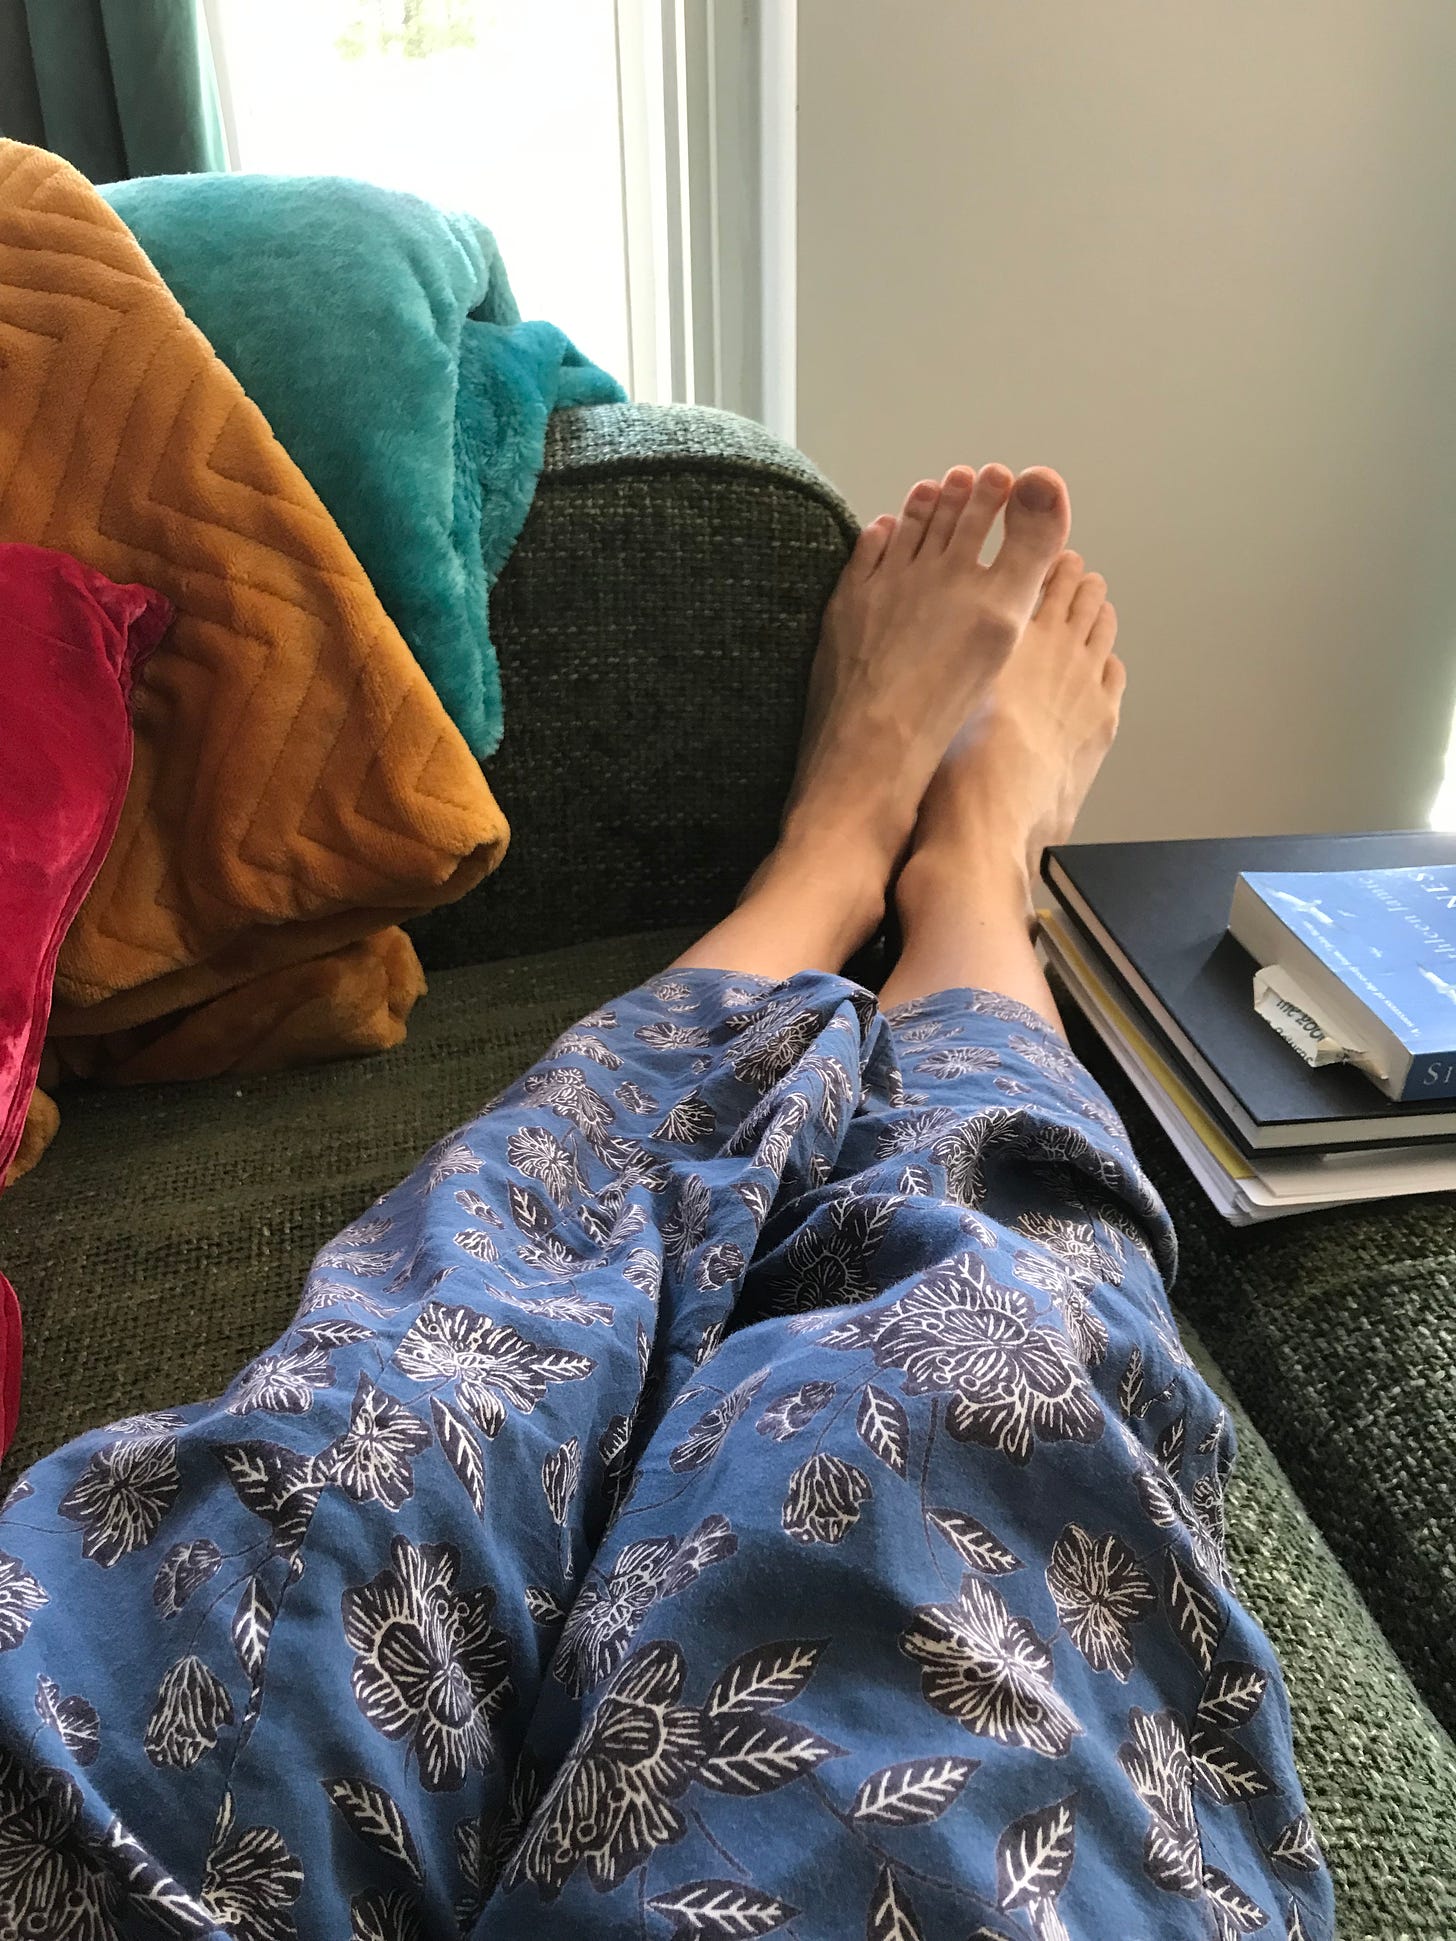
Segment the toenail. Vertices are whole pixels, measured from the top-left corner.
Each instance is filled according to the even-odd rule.
[[[1033,512],[1044,513],[1052,511],[1056,507],[1058,496],[1056,488],[1046,479],[1029,475],[1021,478],[1015,488],[1016,495],[1022,505]]]

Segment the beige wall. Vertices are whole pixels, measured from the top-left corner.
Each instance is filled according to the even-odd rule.
[[[895,504],[908,483],[958,460],[1056,464],[1072,485],[1075,544],[1110,578],[1131,678],[1122,736],[1083,819],[1086,838],[1395,826],[1423,822],[1440,775],[1456,668],[1456,4],[1422,0],[799,0],[798,438],[866,518]]]

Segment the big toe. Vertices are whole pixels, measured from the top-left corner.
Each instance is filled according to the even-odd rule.
[[[992,571],[1031,601],[1037,596],[1050,564],[1065,545],[1071,525],[1070,496],[1060,475],[1046,467],[1034,467],[1019,476],[1007,504],[1004,539]]]

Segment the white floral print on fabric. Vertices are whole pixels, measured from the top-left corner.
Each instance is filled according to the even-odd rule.
[[[0,1934],[124,1941],[152,1932],[258,1941],[418,1941],[452,1929],[480,1941],[614,1931],[693,1941],[775,1934],[830,1941],[851,1927],[884,1941],[1098,1941],[1107,1931],[1332,1935],[1327,1871],[1295,1776],[1273,1654],[1233,1598],[1221,1551],[1229,1425],[1180,1346],[1163,1291],[1172,1235],[1112,1110],[1043,1021],[996,993],[944,993],[881,1018],[869,993],[821,974],[772,981],[673,971],[561,1031],[547,1056],[320,1251],[288,1328],[216,1400],[131,1414],[36,1465],[0,1511]]]

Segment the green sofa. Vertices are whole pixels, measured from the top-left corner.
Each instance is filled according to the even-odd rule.
[[[821,612],[855,530],[845,506],[806,461],[746,422],[701,410],[608,406],[558,415],[531,519],[493,600],[509,730],[488,773],[515,831],[499,876],[412,926],[432,983],[402,1048],[385,1056],[269,1078],[65,1094],[62,1131],[37,1172],[0,1199],[0,1263],[18,1288],[27,1328],[22,1414],[8,1473],[80,1430],[126,1413],[215,1391],[287,1321],[312,1253],[448,1128],[466,1119],[574,1017],[664,963],[687,934],[723,910],[770,840],[793,755],[806,670]],[[1450,1453],[1456,1356],[1456,1213],[1431,1202],[1234,1233],[1208,1213],[1157,1130],[1079,1038],[1120,1106],[1181,1227],[1185,1266],[1175,1295],[1211,1380],[1229,1398],[1242,1446],[1229,1496],[1231,1559],[1244,1596],[1278,1647],[1291,1689],[1301,1772],[1336,1879],[1344,1941],[1434,1941],[1456,1933],[1456,1469]]]

